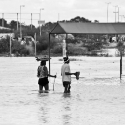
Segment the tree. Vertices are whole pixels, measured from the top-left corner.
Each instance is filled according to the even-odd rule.
[[[17,28],[17,22],[19,26],[20,24],[20,23],[16,21],[12,20],[9,25],[10,28],[16,30]]]
[[[120,53],[120,54],[124,54],[125,48],[124,41],[118,41],[117,48]]]
[[[94,23],[99,23],[99,21],[98,20],[94,20]]]
[[[7,21],[4,19],[0,18],[0,26],[2,26],[2,21],[4,23],[4,27],[8,27]]]
[[[47,23],[43,26],[41,28],[41,34],[42,34],[40,37],[40,31],[39,27],[36,28],[33,24],[32,26],[32,30],[31,27],[31,23],[30,25],[26,25],[23,23],[21,24],[22,28],[22,34],[23,38],[25,36],[30,36],[34,37],[35,32],[36,34],[36,41],[38,41],[37,44],[37,52],[40,53],[43,51],[44,51],[48,50],[49,34],[50,31],[55,27],[56,23],[56,22],[53,23],[49,22]],[[7,24],[7,27],[12,28],[15,35],[16,40],[18,40],[18,37],[20,37],[20,30],[17,30],[17,22],[19,26],[20,24],[20,23],[16,21],[12,20],[9,24],[8,26],[7,21],[4,20],[4,24]],[[55,38],[55,34],[52,34],[50,37],[51,41],[50,45],[50,49],[52,50],[54,49],[53,53],[54,51],[56,54],[56,51],[61,52],[61,49],[58,49],[59,44],[56,44],[60,42],[61,41],[59,41]],[[21,53],[29,54],[27,53],[29,53],[26,49],[26,48],[22,46],[18,43],[14,41],[13,43],[12,50],[15,53],[17,51]],[[76,17],[71,19],[72,20],[64,20],[59,22],[86,22],[91,23],[91,21],[83,17],[77,16]],[[101,48],[101,43],[95,42],[97,41],[92,40],[92,42],[94,41],[94,43],[89,45],[90,49],[98,48]],[[75,38],[82,39],[83,39],[84,42],[85,40],[86,38],[87,40],[87,36],[86,34],[82,35],[84,34],[73,34]],[[68,43],[77,42],[77,39],[72,40],[68,39]],[[6,50],[2,49],[2,47],[0,49],[0,50],[4,51],[3,50],[6,52],[7,51],[8,47],[7,45],[6,48]],[[2,42],[0,44],[0,45],[5,47],[6,43],[4,46]],[[0,31],[1,32],[9,32],[11,31],[7,31],[3,30],[5,31]],[[0,21],[0,24],[2,24],[2,18]],[[94,21],[97,22],[99,21]],[[93,39],[95,38],[91,38]],[[34,47],[34,44],[33,45]]]
[[[90,20],[86,19],[83,17],[78,16],[70,20],[70,22],[92,22]]]
[[[9,51],[10,43],[10,39],[8,35],[7,39],[3,38],[5,39],[0,39],[0,53],[8,53]]]

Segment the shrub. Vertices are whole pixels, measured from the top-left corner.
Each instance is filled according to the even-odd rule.
[[[62,46],[55,46],[52,50],[51,52],[54,53],[58,54],[62,53]]]

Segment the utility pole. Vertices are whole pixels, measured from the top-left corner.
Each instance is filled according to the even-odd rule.
[[[5,26],[5,22],[4,19],[7,19],[5,18],[5,15],[9,15],[9,17],[7,18],[17,21],[17,23],[16,23],[16,29],[19,30],[19,34],[20,34],[20,23],[22,24],[21,22],[23,21],[20,21],[21,20],[21,17],[20,17],[20,12],[19,13],[16,13],[16,12],[15,13],[8,13],[8,12],[7,13],[1,12],[0,15],[1,16],[1,26],[3,26],[4,27]],[[21,12],[21,16],[24,14],[26,15],[30,15],[30,19],[29,16],[26,17],[26,20],[31,20],[32,23],[31,23],[33,28],[33,20],[37,21],[36,20],[39,20],[39,15],[40,15],[40,13],[33,13],[31,14],[31,13],[23,13]],[[35,16],[33,17],[33,14],[35,15],[37,15],[37,19],[34,19],[35,18]],[[10,15],[14,15],[14,17],[13,16],[10,16]],[[22,11],[22,8],[21,8],[21,11]],[[32,18],[31,15],[32,15]],[[23,28],[21,27],[21,28]],[[9,18],[10,17],[10,18]]]
[[[119,8],[121,7],[118,7],[118,23],[119,21]]]
[[[2,27],[4,27],[4,13],[2,13]]]
[[[21,21],[21,7],[26,7],[24,5],[20,5],[20,37],[22,40],[22,34]]]
[[[125,23],[125,16],[123,14],[124,21]]]
[[[116,22],[116,13],[119,13],[117,12],[116,12],[116,8],[119,6],[113,6],[115,7],[115,12],[112,13],[115,13],[115,24]]]
[[[39,20],[40,32],[40,37],[41,35],[41,10],[44,10],[44,8],[41,8],[40,11]]]
[[[41,27],[40,23],[41,19],[41,13],[39,13],[39,22],[38,20],[39,24],[40,32],[40,37],[41,35]],[[41,11],[40,10],[40,12],[41,12]]]
[[[17,31],[18,29],[18,12],[17,14]]]
[[[121,23],[122,21],[122,17],[124,17],[124,15],[119,15],[121,18]]]
[[[11,33],[10,35],[10,57],[11,55]]]
[[[35,48],[35,58],[36,56],[36,32],[34,36]]]
[[[107,23],[108,21],[108,7],[110,3],[111,5],[111,2],[105,4],[107,4]]]
[[[32,28],[32,12],[31,14],[31,30]]]

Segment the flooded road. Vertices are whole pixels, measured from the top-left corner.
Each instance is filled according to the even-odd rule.
[[[54,82],[54,78],[50,79],[50,93],[38,93],[38,79],[36,76],[37,72],[37,68],[39,64],[34,57],[1,57],[0,60],[0,125],[54,125],[90,125],[125,125],[125,118],[124,120],[125,113],[125,77],[120,80],[119,75],[119,57],[70,57],[75,59],[78,61],[71,61],[70,63],[72,72],[80,71],[80,79],[77,81],[75,77],[72,77],[72,86],[70,94],[63,94],[63,88],[61,78],[61,66],[63,62],[58,60],[62,57],[52,57],[51,62],[51,74],[54,75],[57,73],[57,77]],[[123,58],[123,74],[125,74],[125,58]],[[53,82],[54,84],[54,91],[53,90]],[[48,67],[48,61],[47,64]]]

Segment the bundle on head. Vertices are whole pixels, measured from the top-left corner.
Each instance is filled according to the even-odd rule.
[[[35,57],[37,61],[49,61],[47,60],[52,59],[46,56],[41,56],[43,57]]]

